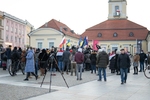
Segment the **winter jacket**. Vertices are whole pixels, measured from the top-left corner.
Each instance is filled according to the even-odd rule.
[[[67,50],[63,52],[62,60],[65,62],[68,61],[70,61],[70,57],[71,53],[70,54],[69,50]]]
[[[89,52],[88,54],[85,54],[85,63],[91,63],[90,56]]]
[[[80,52],[77,52],[75,55],[75,62],[78,64],[82,64],[84,61],[84,54]]]
[[[7,59],[11,59],[11,50],[12,49],[8,48],[7,47],[6,52]]]
[[[34,58],[34,54],[32,50],[29,50],[26,57],[26,61],[25,72],[35,72],[35,65]]]
[[[26,62],[26,52],[24,50],[21,54],[21,62]]]
[[[144,62],[147,57],[145,53],[140,53],[139,57],[140,55],[140,62]]]
[[[133,59],[133,63],[134,62],[138,63],[140,59],[140,56],[138,55],[134,55]]]
[[[18,52],[17,50],[13,50],[11,53],[11,59],[14,61],[16,61],[20,59],[21,57]]]
[[[94,51],[90,56],[91,63],[92,65],[96,65],[97,55]]]
[[[116,59],[116,55],[110,59],[109,69],[110,68],[112,70],[116,69],[115,68]]]
[[[117,63],[118,61],[118,67],[121,68],[129,68],[130,66],[130,59],[128,55],[126,54],[120,54],[118,57]]]
[[[99,53],[97,59],[97,63],[98,67],[105,68],[106,68],[109,62],[109,58],[108,54],[104,51],[103,51]]]

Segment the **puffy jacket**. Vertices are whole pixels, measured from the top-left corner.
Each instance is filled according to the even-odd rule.
[[[120,54],[118,57],[118,61],[117,59],[118,64],[117,62],[119,68],[129,68],[130,66],[130,59],[128,55],[126,54]]]
[[[79,52],[75,54],[75,62],[78,64],[82,64],[84,61],[84,57],[83,53]]]
[[[69,50],[67,50],[63,52],[62,60],[65,61],[69,61],[70,59],[71,52],[70,54]]]
[[[145,53],[140,53],[139,57],[140,55],[140,62],[144,62],[144,61],[147,57]]]
[[[106,68],[109,62],[109,58],[108,54],[104,51],[103,51],[99,53],[97,59],[97,63],[98,67]]]

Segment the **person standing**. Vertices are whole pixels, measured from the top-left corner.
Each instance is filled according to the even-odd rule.
[[[140,57],[140,71],[139,72],[145,71],[144,70],[144,62],[147,57],[145,53],[143,51],[143,49],[139,55]]]
[[[71,76],[73,76],[73,70],[74,68],[75,75],[76,77],[76,65],[75,58],[76,50],[74,48],[71,53],[70,59],[71,61]]]
[[[63,58],[64,67],[66,67],[66,74],[68,74],[69,68],[69,64],[70,58],[71,52],[70,54],[69,48],[66,48],[66,51],[63,52],[62,60]]]
[[[37,81],[38,76],[34,74],[36,73],[34,73],[35,71],[35,64],[34,57],[34,53],[31,47],[30,48],[28,51],[26,58],[26,62],[25,71],[27,74],[25,79],[24,80],[24,81],[28,81],[30,79],[28,79],[30,75],[31,72],[33,76],[34,75]]]
[[[134,73],[132,74],[136,75],[134,74],[138,74],[138,68],[140,57],[138,53],[136,53],[133,58],[133,61]]]
[[[40,50],[38,48],[35,52],[35,56],[34,54],[35,58],[35,73],[38,77],[39,64],[39,57],[38,59],[40,52]]]
[[[109,57],[107,53],[106,53],[104,49],[99,49],[99,53],[97,59],[98,71],[99,77],[98,81],[101,81],[102,79],[102,73],[100,72],[103,72],[104,81],[106,82],[107,81],[106,76],[106,70],[107,66],[109,63]]]
[[[117,63],[118,61],[118,66],[120,67],[121,77],[121,84],[127,83],[126,82],[127,78],[128,68],[130,68],[130,59],[128,55],[126,54],[124,49],[121,49],[121,53],[118,58]]]
[[[9,46],[6,50],[7,62],[7,70],[9,66],[12,62],[11,57],[11,45],[9,45]]]
[[[58,63],[59,70],[63,72],[62,73],[64,72],[64,66],[62,57],[63,55],[63,51],[61,47],[59,51],[58,51],[56,56]]]
[[[85,50],[87,51],[85,54],[85,61],[86,71],[89,71],[90,70],[91,62],[90,58],[90,54],[89,50]]]
[[[82,80],[82,72],[84,59],[84,54],[82,52],[82,48],[79,48],[77,53],[75,55],[75,62],[77,63],[76,66],[76,70],[77,80]],[[80,76],[79,74],[80,71]]]
[[[91,72],[93,75],[93,70],[96,75],[96,64],[97,56],[96,58],[97,55],[95,50],[93,50],[91,56],[90,55],[91,65]]]

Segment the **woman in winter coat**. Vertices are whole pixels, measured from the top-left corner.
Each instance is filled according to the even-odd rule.
[[[90,58],[91,62],[91,71],[92,75],[94,70],[95,74],[96,74],[96,66],[97,56],[96,51],[92,51]]]
[[[5,49],[3,47],[1,55],[1,61],[3,70],[7,70],[6,69],[7,58]]]
[[[116,54],[112,55],[108,58],[110,58],[109,61],[110,59],[110,63],[109,67],[111,71],[111,73],[115,73],[115,67],[116,59],[116,55],[114,55]]]
[[[48,58],[48,57],[47,53],[45,49],[43,49],[41,53],[40,53],[38,58],[39,58],[40,63],[40,67],[41,75],[42,77],[45,73],[45,69],[47,66],[47,62],[46,62]]]
[[[30,79],[28,79],[30,75],[31,72],[33,76],[34,75],[37,81],[38,76],[36,76],[34,72],[35,72],[35,66],[34,57],[34,53],[32,49],[33,48],[30,48],[27,53],[26,60],[25,73],[26,71],[27,75],[25,79],[24,80],[24,81],[28,81]]]
[[[136,75],[134,74],[138,74],[138,66],[140,58],[139,54],[137,53],[136,53],[133,58],[133,61],[134,73],[132,74]]]

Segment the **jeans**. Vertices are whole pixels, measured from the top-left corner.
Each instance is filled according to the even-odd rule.
[[[144,71],[144,62],[140,62],[140,71]]]
[[[64,71],[64,65],[62,61],[58,61],[59,70],[62,71]]]
[[[120,68],[121,76],[121,80],[122,84],[124,82],[126,82],[127,78],[128,68]]]
[[[106,68],[102,68],[100,67],[98,68],[99,80],[102,80],[102,75],[101,71],[103,71],[104,81],[106,81]]]
[[[38,75],[38,60],[36,60],[35,63],[35,74]]]
[[[76,64],[76,69],[77,79],[82,79],[82,74],[83,64]],[[80,77],[79,75],[80,73]]]
[[[96,74],[96,65],[92,64],[91,65],[91,73],[93,73],[93,69]]]
[[[12,62],[11,59],[7,59],[7,69],[8,69]]]

